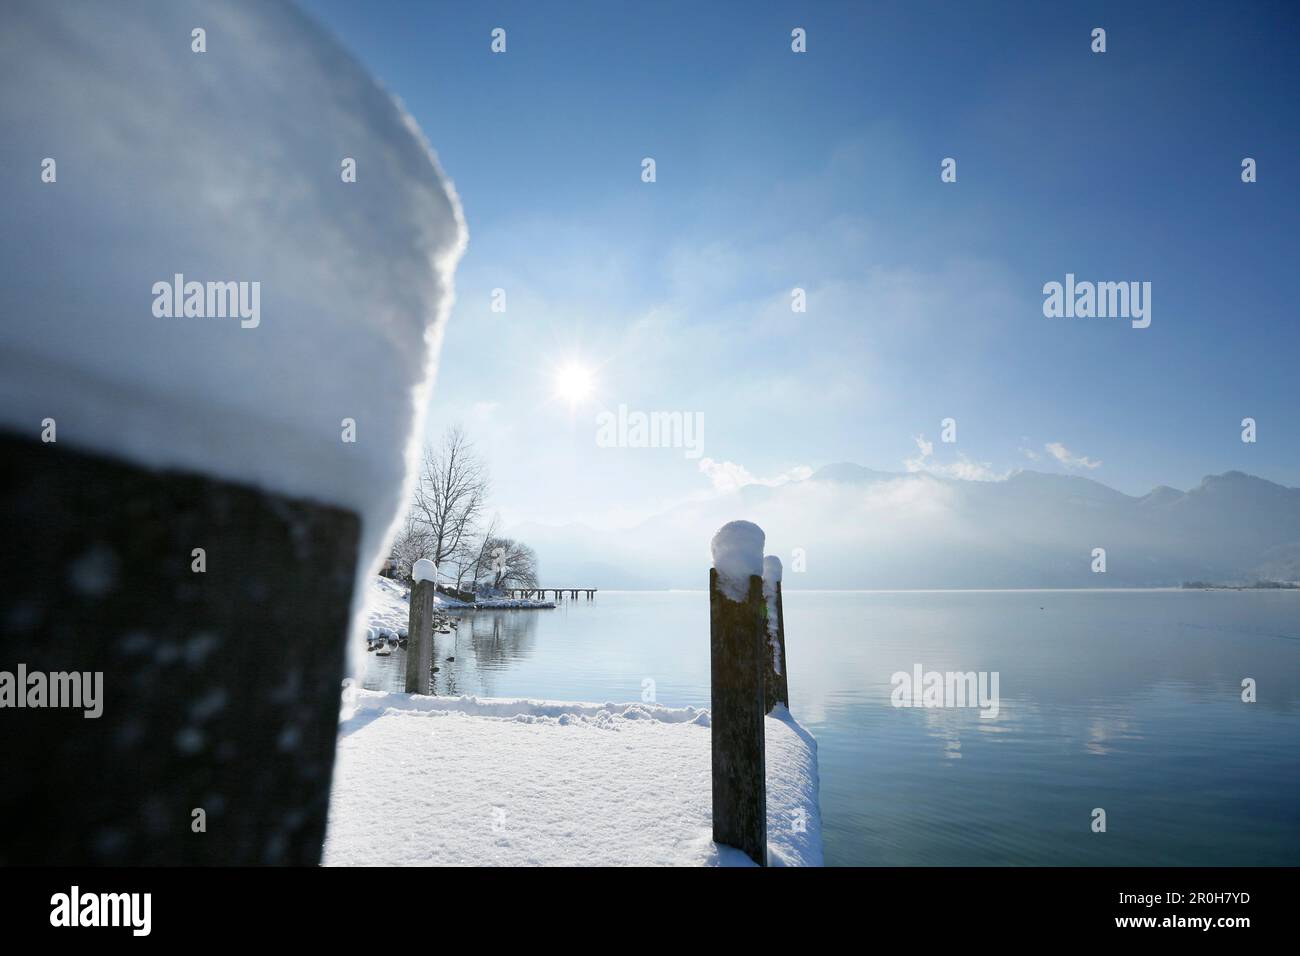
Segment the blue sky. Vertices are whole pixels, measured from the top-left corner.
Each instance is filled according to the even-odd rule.
[[[404,103],[430,139],[463,201],[469,232],[428,428],[462,422],[491,463],[497,505],[507,519],[618,525],[716,489],[698,463],[674,449],[598,448],[594,415],[605,408],[702,413],[705,457],[766,480],[845,459],[886,471],[916,467],[919,435],[935,445],[924,465],[944,470],[961,462],[990,477],[1018,467],[1083,474],[1135,495],[1235,468],[1300,486],[1295,268],[1300,259],[1297,113],[1300,13],[1288,4],[673,4],[451,4],[303,2]],[[1152,282],[1152,326],[1141,331],[1118,319],[1045,319],[1042,286],[1070,272],[1085,280]],[[596,386],[574,405],[554,399],[556,370],[574,362],[591,369]],[[1096,467],[1055,460],[1047,445],[1058,444]],[[942,418],[958,420],[956,445],[938,442]],[[1256,445],[1239,441],[1243,416],[1259,421]],[[808,53],[791,53],[790,30],[807,29]],[[807,289],[807,313],[790,312],[790,289]],[[507,29],[507,53],[489,52],[492,28]],[[1240,161],[1257,159],[1259,182],[1241,183]],[[942,158],[957,159],[957,183],[940,182]],[[1090,31],[1107,29],[1107,53],[1090,52]],[[656,159],[657,183],[640,181],[644,156]],[[506,289],[507,313],[490,311],[492,289]]]

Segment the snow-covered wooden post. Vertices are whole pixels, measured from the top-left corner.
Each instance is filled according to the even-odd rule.
[[[761,866],[766,865],[765,717],[764,684],[767,638],[762,576],[764,532],[750,521],[732,521],[716,532],[712,542],[713,567],[710,573],[711,650],[712,815],[714,841],[741,849]]]
[[[6,162],[0,262],[19,263],[0,280],[0,797],[0,865],[82,866],[318,864],[322,853],[344,678],[356,676],[365,657],[349,629],[396,518],[409,503],[408,483],[463,235],[460,211],[415,123],[351,56],[311,20],[265,2],[222,6],[220,34],[239,37],[206,69],[189,43],[191,5],[10,4],[4,7],[0,87],[6,142],[43,144],[25,172]],[[239,163],[214,158],[214,143],[240,142]],[[12,708],[16,670],[24,673],[25,707]],[[39,110],[23,105],[30,89],[42,90]],[[148,123],[138,123],[138,103],[150,103]]]
[[[763,560],[763,590],[766,608],[765,689],[764,713],[770,713],[777,704],[789,706],[789,696],[782,599],[782,565],[778,556],[768,555]]]
[[[419,559],[414,564],[412,571],[413,582],[409,600],[408,641],[405,681],[405,693],[427,694],[430,689],[433,638],[432,631],[436,586],[436,568],[431,560]]]

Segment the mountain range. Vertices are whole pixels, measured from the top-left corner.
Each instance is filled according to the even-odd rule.
[[[719,525],[739,517],[754,521],[766,531],[767,553],[779,555],[786,567],[786,588],[861,589],[1175,586],[1188,581],[1227,583],[1300,580],[1300,491],[1236,471],[1208,477],[1187,492],[1163,485],[1134,498],[1088,478],[1024,470],[1000,481],[959,480],[923,472],[892,473],[842,463],[825,466],[807,478],[773,486],[752,483],[731,492],[681,504],[626,530],[603,531],[580,525],[521,524],[511,531],[538,551],[544,585],[607,588],[701,588],[707,585],[710,537]],[[1105,572],[1093,571],[1097,548],[1105,550]]]

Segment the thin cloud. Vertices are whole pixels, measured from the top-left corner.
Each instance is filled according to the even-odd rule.
[[[933,457],[934,444],[922,435],[912,436],[919,453],[914,457],[905,459],[903,463],[909,472],[921,472],[968,481],[1000,481],[1008,478],[1013,471],[997,472],[989,462],[976,461],[958,451],[956,461],[945,463],[936,462]]]
[[[1076,455],[1060,442],[1051,442],[1044,445],[1045,450],[1059,463],[1067,469],[1082,468],[1090,470],[1096,469],[1102,465],[1102,461],[1098,459],[1093,459],[1083,455]]]
[[[742,465],[728,461],[718,461],[708,458],[704,458],[699,461],[699,470],[708,477],[715,491],[722,493],[731,492],[748,485],[778,486],[793,481],[801,481],[811,476],[813,470],[807,466],[797,466],[772,478],[761,478],[751,473]]]

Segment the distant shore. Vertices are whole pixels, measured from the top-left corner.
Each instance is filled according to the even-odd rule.
[[[1300,582],[1259,581],[1247,584],[1236,584],[1214,583],[1195,581],[1182,584],[1182,589],[1219,590],[1300,590]]]

